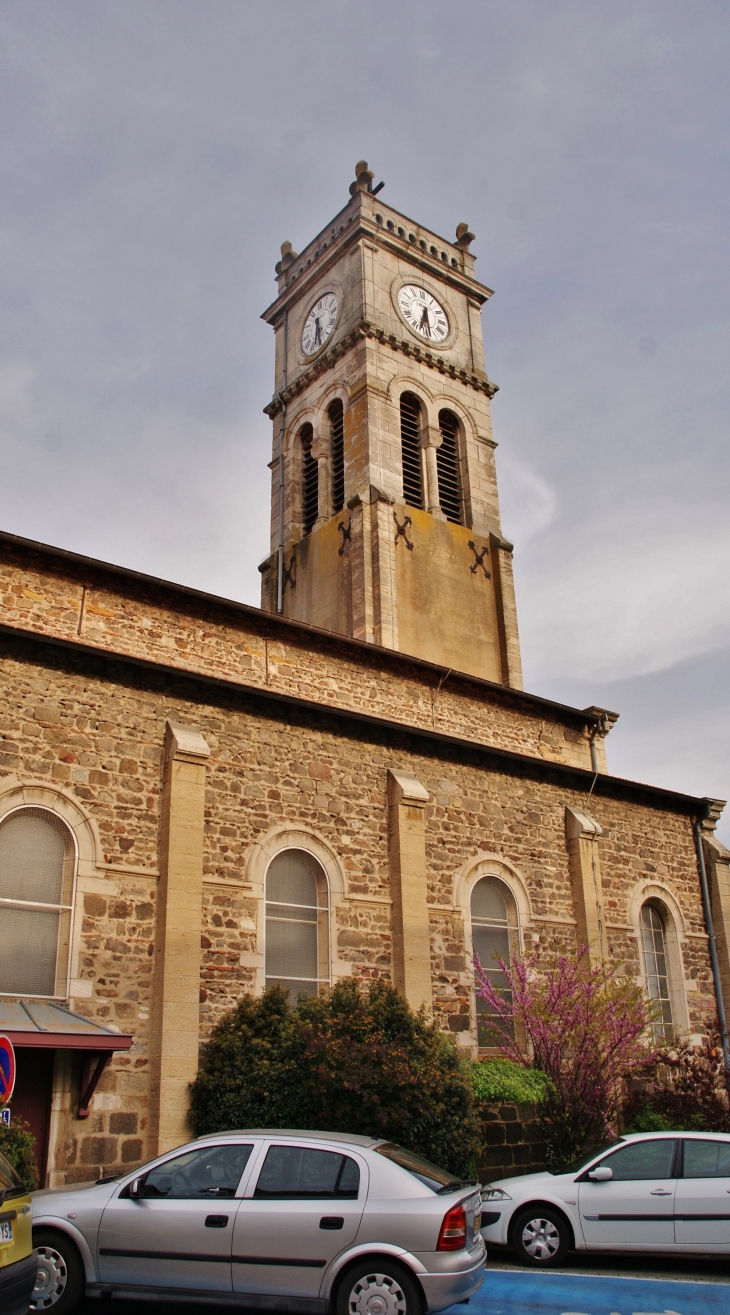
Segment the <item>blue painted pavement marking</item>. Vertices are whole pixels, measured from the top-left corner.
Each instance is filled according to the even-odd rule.
[[[730,1313],[730,1287],[726,1284],[639,1279],[597,1275],[581,1275],[504,1271],[488,1271],[482,1289],[470,1302],[468,1315],[564,1315],[708,1315],[715,1312]],[[449,1315],[467,1315],[463,1305],[450,1308]]]

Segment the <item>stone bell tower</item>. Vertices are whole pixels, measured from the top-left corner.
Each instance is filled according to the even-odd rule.
[[[521,669],[510,546],[501,533],[490,409],[495,389],[484,369],[480,311],[492,292],[474,279],[469,227],[460,223],[450,243],[384,204],[366,162],[359,162],[347,205],[299,255],[285,242],[276,269],[279,295],[263,316],[276,333],[275,395],[266,410],[273,420],[271,555],[261,566],[263,608],[519,689]]]

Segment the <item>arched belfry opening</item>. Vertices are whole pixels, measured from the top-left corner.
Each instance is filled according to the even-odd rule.
[[[300,432],[302,482],[302,528],[305,535],[310,533],[317,519],[318,511],[319,476],[318,463],[312,454],[313,434],[313,426],[309,422],[303,426]]]
[[[448,521],[461,525],[465,524],[464,515],[460,449],[459,440],[459,422],[455,414],[446,408],[439,411],[439,428],[442,441],[436,452],[439,498],[439,504]]]
[[[330,428],[331,507],[332,514],[337,514],[343,510],[345,503],[344,425],[344,408],[342,400],[338,398],[331,403],[328,409],[328,416]]]
[[[424,506],[422,465],[420,440],[421,428],[421,405],[419,400],[412,392],[404,392],[400,399],[400,425],[403,495],[406,505],[420,509]]]

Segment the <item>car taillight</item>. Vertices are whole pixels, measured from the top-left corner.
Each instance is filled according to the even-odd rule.
[[[442,1223],[437,1246],[438,1251],[452,1251],[464,1249],[466,1245],[466,1215],[462,1205],[458,1205],[451,1208],[446,1214]]]

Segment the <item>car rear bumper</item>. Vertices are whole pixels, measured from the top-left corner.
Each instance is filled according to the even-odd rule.
[[[38,1261],[35,1250],[26,1257],[0,1269],[0,1309],[4,1315],[27,1315],[31,1295],[36,1281]]]
[[[452,1273],[419,1273],[418,1278],[424,1291],[428,1312],[438,1312],[454,1304],[465,1301],[478,1292],[484,1282],[486,1263],[486,1254],[482,1253],[477,1263],[464,1270]]]

